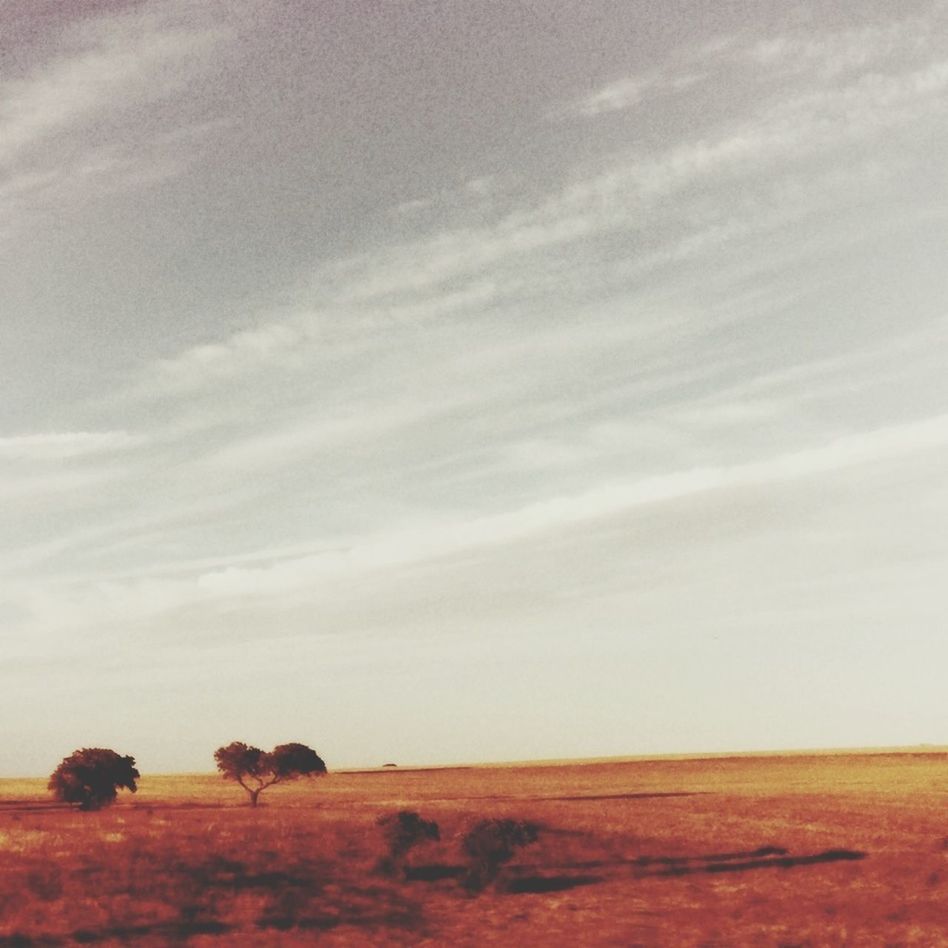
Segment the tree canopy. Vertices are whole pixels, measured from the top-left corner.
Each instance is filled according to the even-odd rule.
[[[133,757],[120,755],[113,750],[102,748],[81,748],[62,760],[50,778],[48,788],[58,800],[68,803],[77,803],[82,810],[94,810],[115,802],[118,788],[125,788],[134,793],[137,789],[136,781],[140,776]]]
[[[264,789],[275,784],[300,778],[322,776],[327,772],[325,764],[315,751],[303,744],[295,742],[279,745],[269,752],[239,741],[235,741],[228,745],[218,748],[214,755],[217,767],[224,778],[237,782],[248,794],[252,806],[256,806],[259,795]]]

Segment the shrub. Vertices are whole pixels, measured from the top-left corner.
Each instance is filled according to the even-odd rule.
[[[539,828],[533,823],[508,819],[484,819],[475,824],[463,838],[462,847],[468,861],[468,870],[464,882],[469,889],[478,890],[483,888],[497,876],[501,866],[512,858],[516,850],[538,840]]]
[[[377,819],[377,825],[381,827],[388,853],[378,864],[379,870],[393,876],[403,870],[405,859],[412,848],[428,840],[440,840],[439,826],[435,821],[425,820],[417,812],[404,810],[396,813],[384,814]]]
[[[95,810],[115,802],[118,788],[126,788],[134,793],[137,789],[136,781],[140,776],[133,757],[119,755],[113,750],[101,748],[82,748],[62,760],[50,778],[48,788],[58,800],[68,803],[77,803],[82,810]]]

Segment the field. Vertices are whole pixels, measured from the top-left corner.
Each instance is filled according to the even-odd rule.
[[[345,773],[265,791],[258,808],[250,809],[240,788],[209,775],[178,777],[143,776],[136,796],[123,793],[111,809],[86,814],[50,803],[42,781],[0,780],[0,945],[118,944],[277,945],[317,942],[321,945],[948,945],[948,753],[941,752],[723,757]],[[461,836],[476,820],[487,817],[527,819],[541,825],[539,840],[518,850],[492,883],[479,893],[464,887]],[[384,848],[377,817],[407,808],[439,823],[442,837],[411,850],[405,872],[388,877],[377,870]]]

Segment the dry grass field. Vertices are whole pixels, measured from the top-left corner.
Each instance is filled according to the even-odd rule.
[[[266,791],[257,810],[248,807],[241,789],[214,776],[143,777],[137,796],[123,794],[111,809],[86,813],[50,803],[42,781],[0,781],[0,945],[120,944],[285,945],[317,942],[322,945],[948,945],[948,753],[934,752],[753,756],[343,773]],[[463,887],[461,836],[476,820],[486,817],[526,819],[541,825],[538,842],[520,849],[490,886],[477,894]],[[439,823],[442,837],[412,849],[404,875],[385,876],[375,868],[384,848],[377,817],[407,808]]]

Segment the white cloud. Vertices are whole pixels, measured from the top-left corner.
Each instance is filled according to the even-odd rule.
[[[477,198],[484,198],[490,195],[496,191],[499,185],[498,179],[496,175],[486,175],[470,179],[465,182],[463,187],[466,192]]]
[[[553,111],[550,117],[557,120],[568,118],[595,118],[612,113],[629,111],[649,98],[681,92],[702,81],[706,77],[702,72],[688,71],[676,74],[672,73],[625,76],[606,84],[592,92]]]
[[[825,161],[833,149],[848,147],[887,128],[944,111],[943,92],[948,86],[948,60],[890,75],[868,75],[842,87],[799,92],[777,102],[767,101],[752,118],[718,131],[716,135],[679,144],[656,156],[633,153],[609,168],[566,186],[530,209],[512,211],[491,225],[450,230],[336,265],[324,275],[347,302],[382,300],[399,294],[424,292],[542,250],[582,243],[607,232],[640,229],[657,204],[677,192],[721,178],[734,179],[816,155]]]
[[[194,346],[171,358],[162,359],[147,366],[134,391],[138,397],[181,394],[209,388],[259,371],[280,372],[306,367],[314,359],[331,351],[338,357],[374,346],[379,332],[405,325],[414,325],[485,306],[498,294],[498,288],[494,280],[471,280],[456,290],[426,297],[393,301],[387,305],[354,307],[349,299],[300,311],[280,322],[262,322],[255,328],[240,330],[221,341]],[[353,286],[353,296],[360,292]]]
[[[243,477],[247,472],[265,468],[270,470],[296,464],[306,457],[350,443],[381,436],[390,436],[404,427],[431,419],[435,415],[449,411],[455,406],[443,402],[433,403],[416,400],[403,400],[389,404],[349,404],[344,413],[295,422],[276,430],[237,439],[205,456],[200,463],[212,470],[237,471]]]
[[[125,12],[83,18],[48,36],[46,61],[39,61],[28,74],[12,77],[12,69],[0,82],[0,237],[11,239],[55,208],[61,213],[119,192],[149,188],[180,175],[228,120],[222,117],[167,119],[168,112],[152,105],[180,94],[225,56],[235,32],[223,19],[215,22],[208,10],[182,0]]]
[[[429,197],[405,200],[394,207],[394,213],[401,215],[410,215],[427,210],[434,205],[436,199]]]
[[[769,93],[751,114],[653,154],[636,150],[613,156],[605,166],[563,183],[529,206],[494,210],[493,221],[440,231],[320,266],[299,314],[196,347],[148,367],[138,394],[185,393],[211,388],[268,367],[272,372],[302,367],[342,339],[356,340],[398,322],[413,323],[448,314],[458,317],[484,306],[568,287],[571,269],[594,265],[592,242],[619,234],[647,244],[647,228],[665,220],[673,197],[688,193],[696,223],[677,240],[666,240],[656,249],[642,249],[609,272],[632,276],[801,222],[807,214],[822,214],[834,201],[863,199],[866,189],[884,189],[900,166],[900,154],[891,150],[869,159],[864,152],[868,138],[896,125],[928,121],[944,110],[944,93],[948,86],[948,61],[934,61],[877,73],[866,72],[829,85],[822,77],[781,94]],[[618,102],[654,80],[626,79],[597,93],[603,103]],[[723,206],[712,197],[719,186],[739,180],[754,183],[741,200]],[[869,55],[883,55],[889,40],[859,37],[827,40],[827,44],[864,45]],[[660,80],[669,87],[685,85],[694,78],[687,60],[685,73]],[[464,191],[490,192],[495,182],[489,177],[472,179]],[[744,45],[738,54],[767,58],[766,54]],[[403,205],[406,214],[428,200]],[[733,44],[724,50],[728,58],[736,55]],[[792,252],[808,251],[801,240]]]
[[[628,77],[608,84],[575,104],[570,111],[585,117],[592,117],[611,112],[625,110],[639,103],[652,85],[652,81],[636,77]]]
[[[822,79],[829,80],[901,57],[922,52],[934,25],[925,18],[919,17],[816,35],[804,32],[787,34],[755,41],[740,51],[749,61],[786,75],[817,75]]]
[[[0,459],[55,460],[127,450],[141,445],[145,440],[144,436],[122,431],[83,432],[61,432],[29,434],[0,437]]]
[[[133,622],[193,604],[303,595],[308,600],[316,600],[335,591],[337,583],[357,582],[369,574],[380,575],[417,564],[443,562],[472,551],[502,548],[535,537],[592,525],[633,511],[722,490],[744,490],[820,476],[908,456],[948,445],[948,418],[947,414],[835,438],[800,450],[728,466],[707,466],[670,472],[651,477],[605,483],[580,492],[535,502],[514,510],[470,519],[432,520],[361,537],[339,538],[330,549],[297,556],[294,549],[262,551],[238,559],[262,559],[290,554],[269,565],[252,567],[231,565],[206,570],[190,578],[172,579],[145,578],[129,581],[100,581],[86,587],[77,603],[44,611],[44,620],[52,627],[74,628],[101,621]],[[42,603],[33,602],[32,610],[45,609]]]
[[[9,504],[15,504],[17,513],[29,511],[43,511],[49,514],[59,506],[84,507],[83,499],[88,491],[101,489],[102,485],[122,473],[115,468],[98,468],[58,472],[10,476],[4,472],[0,473],[0,501]]]
[[[146,387],[156,384],[159,389],[185,392],[244,371],[255,369],[277,357],[288,357],[304,340],[304,332],[299,328],[280,323],[268,323],[253,329],[241,330],[222,342],[205,344],[193,347],[172,358],[161,360],[149,368],[150,379],[145,382]]]
[[[205,24],[153,24],[131,17],[105,17],[86,26],[78,47],[63,52],[59,59],[24,79],[5,81],[0,90],[0,161],[9,161],[23,151],[36,147],[49,137],[102,114],[111,114],[134,103],[168,96],[185,86],[204,56],[227,36],[227,30]],[[66,46],[76,37],[63,37]]]

